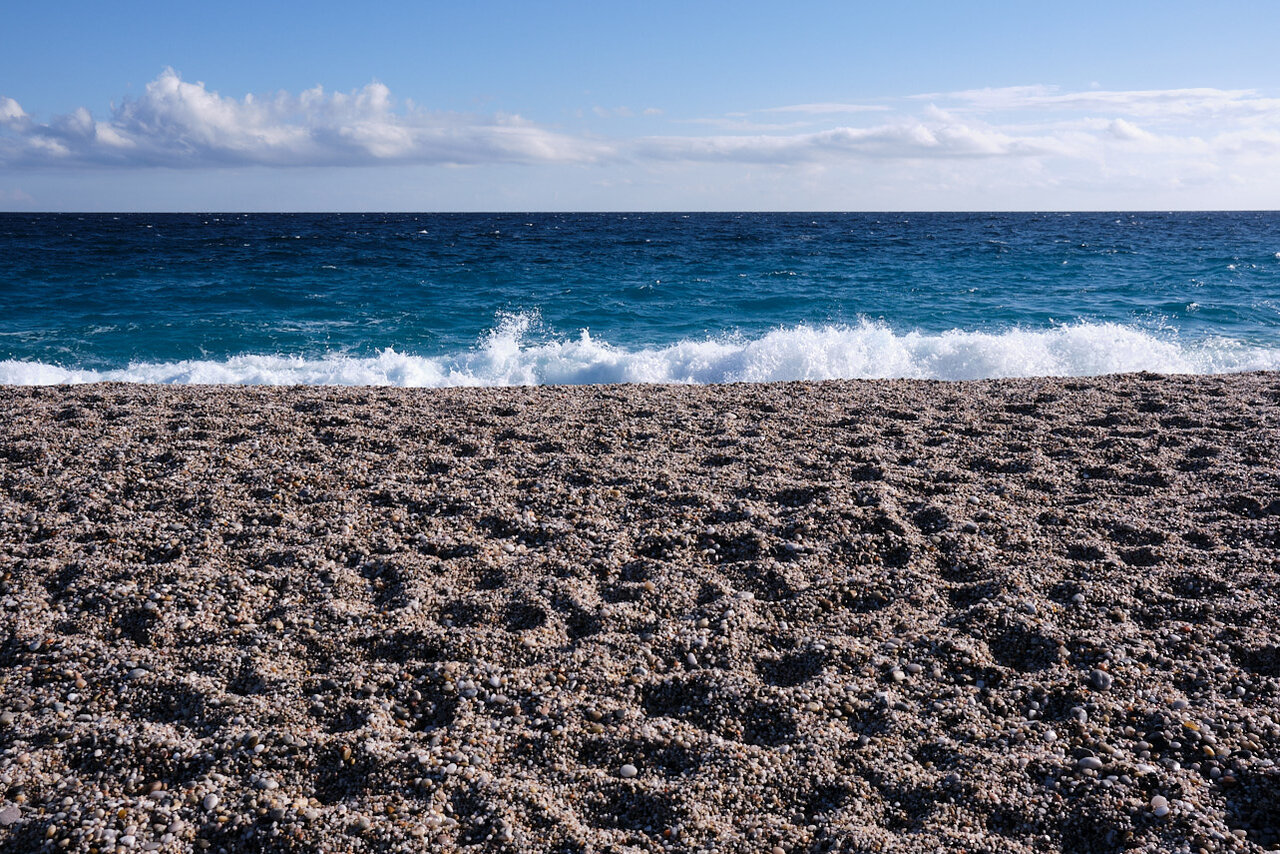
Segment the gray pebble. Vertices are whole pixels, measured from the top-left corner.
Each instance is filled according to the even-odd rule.
[[[1098,757],[1092,756],[1081,757],[1077,762],[1077,767],[1087,770],[1099,770],[1103,768],[1103,763]]]
[[[220,801],[218,795],[214,793],[209,793],[204,798],[202,802],[203,809],[207,812],[212,811],[216,808]]]
[[[12,825],[21,819],[21,812],[19,807],[15,805],[9,805],[0,810],[0,827]]]
[[[1090,686],[1097,690],[1108,690],[1111,686],[1113,682],[1112,676],[1108,673],[1100,669],[1095,669],[1090,672],[1089,679]]]
[[[623,764],[619,770],[619,775],[623,778],[632,778],[638,775],[638,769],[633,764]]]

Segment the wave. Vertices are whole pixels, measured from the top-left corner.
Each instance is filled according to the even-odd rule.
[[[507,316],[472,349],[444,356],[419,356],[387,349],[368,357],[333,352],[317,357],[278,355],[240,355],[221,360],[138,362],[118,369],[88,370],[27,361],[0,361],[0,385],[41,385],[101,382],[160,384],[309,385],[363,385],[421,387],[547,385],[626,383],[704,384],[800,380],[909,378],[955,380],[1037,376],[1086,376],[1143,371],[1165,374],[1209,374],[1280,369],[1280,347],[1262,347],[1224,338],[1187,342],[1146,330],[1114,323],[1069,325],[1045,330],[1014,329],[997,333],[954,330],[939,334],[899,333],[880,323],[864,322],[854,325],[802,325],[777,329],[757,338],[684,340],[668,346],[630,349],[609,344],[584,330],[577,337],[543,342],[530,340],[530,315]]]

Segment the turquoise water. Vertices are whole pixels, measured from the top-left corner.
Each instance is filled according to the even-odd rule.
[[[487,385],[604,382],[714,382],[855,377],[931,377],[945,379],[1039,375],[1088,375],[1133,370],[1204,373],[1280,368],[1280,213],[904,214],[0,214],[0,384],[95,381],[306,384]]]

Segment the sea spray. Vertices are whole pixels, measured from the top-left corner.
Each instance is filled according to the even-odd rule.
[[[21,385],[102,382],[177,384],[306,385],[370,385],[424,387],[626,383],[704,384],[800,380],[909,378],[947,380],[1040,376],[1084,376],[1143,371],[1167,374],[1208,374],[1280,369],[1280,348],[1258,347],[1223,338],[1184,343],[1173,336],[1116,324],[1074,324],[1047,330],[1012,329],[999,333],[953,330],[940,334],[898,333],[881,323],[866,321],[853,325],[798,326],[774,330],[756,338],[737,336],[683,340],[665,347],[624,348],[582,329],[576,336],[550,340],[529,340],[535,319],[524,315],[508,315],[472,348],[441,356],[415,355],[388,348],[368,357],[335,352],[312,356],[245,354],[224,359],[134,363],[118,369],[90,370],[11,360],[0,363],[0,384]]]

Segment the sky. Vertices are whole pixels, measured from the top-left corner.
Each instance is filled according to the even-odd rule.
[[[1105,2],[787,2],[506,2],[252,3],[223,0],[209,4],[65,2],[9,4],[0,29],[0,210],[473,211],[626,210],[1051,210],[1272,209],[1280,208],[1280,63],[1274,59],[1280,2]]]

